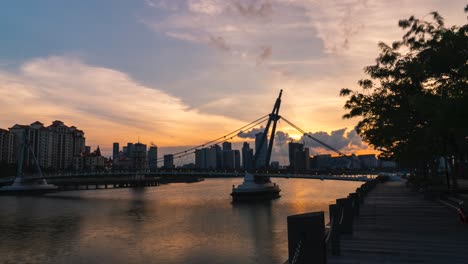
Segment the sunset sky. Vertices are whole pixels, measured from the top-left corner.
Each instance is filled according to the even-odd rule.
[[[380,40],[389,43],[400,38],[403,32],[398,26],[398,20],[412,16],[429,18],[428,12],[437,11],[445,18],[446,25],[460,25],[466,23],[466,15],[463,11],[467,1],[427,0],[390,1],[356,0],[337,1],[325,0],[273,0],[269,1],[225,0],[112,0],[44,1],[4,1],[0,6],[0,128],[7,128],[17,124],[30,124],[37,120],[47,125],[57,119],[86,131],[87,145],[100,146],[108,155],[113,142],[133,142],[154,143],[161,147],[180,147],[197,145],[232,131],[268,113],[271,109],[280,89],[285,90],[280,114],[304,129],[349,153],[356,150],[369,151],[352,130],[357,120],[342,120],[344,99],[339,97],[339,90],[344,87],[357,88],[357,81],[363,77],[363,67],[373,64],[378,54],[377,44]],[[282,122],[278,128],[285,133],[285,142],[291,137],[299,140],[300,135]]]

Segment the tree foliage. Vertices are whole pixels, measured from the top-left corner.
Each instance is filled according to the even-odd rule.
[[[399,21],[399,26],[406,31],[401,40],[394,42],[390,45],[382,42],[378,44],[380,51],[375,64],[364,69],[369,78],[357,82],[362,89],[356,91],[346,88],[341,89],[340,95],[348,97],[344,107],[348,111],[343,118],[361,117],[356,129],[366,142],[382,152],[381,156],[413,164],[429,160],[438,155],[453,155],[462,156],[467,154],[468,130],[468,25],[445,27],[444,20],[437,12],[432,12],[430,21],[422,20],[412,17]]]

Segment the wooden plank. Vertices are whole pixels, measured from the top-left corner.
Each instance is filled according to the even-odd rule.
[[[436,202],[424,200],[422,194],[413,192],[406,188],[403,182],[387,182],[378,186],[369,193],[361,207],[360,216],[355,219],[353,235],[342,236],[341,247],[341,256],[330,256],[327,263],[351,263],[468,263],[467,249],[468,245],[468,226],[459,222],[456,214],[450,209]]]

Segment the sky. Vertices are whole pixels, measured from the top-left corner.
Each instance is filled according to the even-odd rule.
[[[60,120],[85,131],[87,145],[100,146],[106,155],[111,153],[112,142],[140,142],[157,144],[164,153],[203,143],[228,133],[270,112],[280,89],[284,89],[280,114],[303,129],[346,153],[374,152],[360,138],[353,129],[358,120],[354,119],[343,120],[345,98],[339,97],[339,90],[344,87],[356,89],[358,80],[364,77],[363,68],[374,63],[378,53],[377,43],[381,41],[390,43],[401,38],[403,32],[398,26],[398,20],[413,15],[420,18],[429,18],[429,12],[438,11],[445,19],[446,26],[466,24],[465,1],[427,0],[342,0],[183,0],[88,0],[76,1],[44,0],[40,1],[3,1],[0,5],[0,128],[7,128],[17,124],[30,124],[37,120],[47,125],[54,120]],[[284,146],[292,139],[301,141],[301,134],[281,121],[274,158],[284,159]],[[312,154],[326,151],[306,140],[306,146],[313,148]],[[251,137],[234,139],[236,147]]]

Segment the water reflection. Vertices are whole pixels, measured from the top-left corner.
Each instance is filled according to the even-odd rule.
[[[58,259],[74,251],[74,243],[79,235],[81,219],[78,215],[69,210],[64,216],[55,210],[49,210],[43,200],[32,197],[4,197],[2,200],[2,209],[0,215],[0,255],[3,263],[47,263],[51,259]],[[54,206],[55,209],[62,208],[60,203]]]
[[[282,197],[276,200],[261,203],[247,204],[232,204],[230,195],[231,185],[240,183],[241,179],[210,179],[196,184],[173,184],[143,189],[114,189],[64,192],[42,197],[0,197],[0,255],[3,262],[8,263],[199,263],[283,263],[287,257],[286,215],[327,209],[330,201],[346,195],[357,187],[360,183],[351,182],[334,184],[334,182],[307,180],[276,180],[282,188]]]

